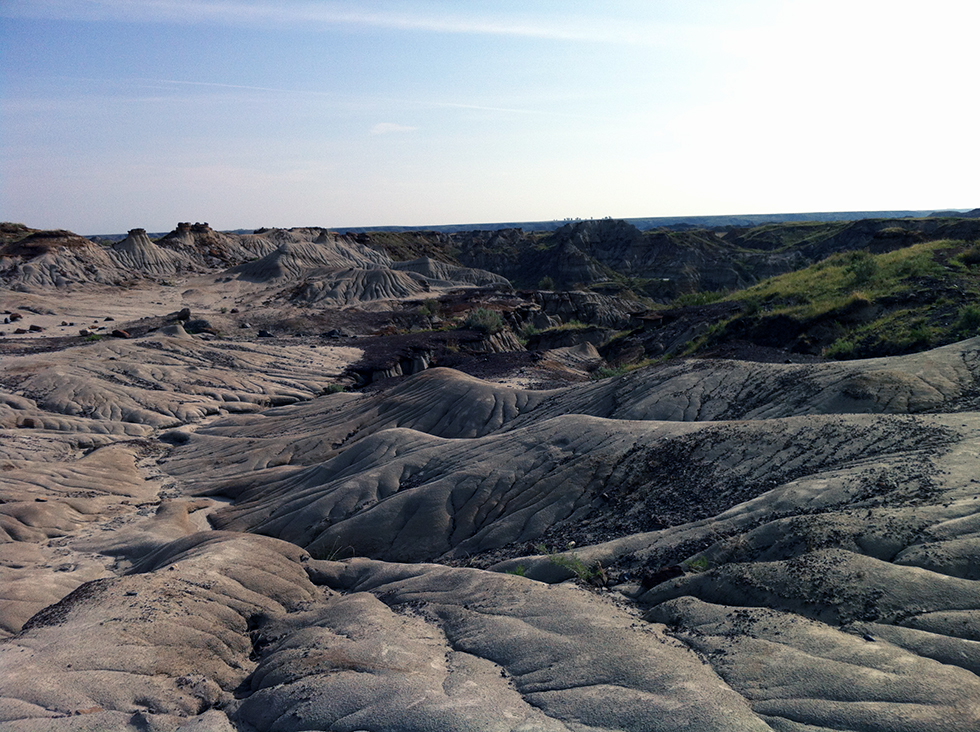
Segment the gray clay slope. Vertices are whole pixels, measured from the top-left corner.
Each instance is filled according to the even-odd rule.
[[[914,356],[839,364],[783,365],[691,361],[647,369],[616,379],[551,391],[519,390],[436,368],[374,394],[319,394],[356,354],[334,347],[211,341],[174,334],[88,344],[64,351],[4,357],[0,426],[0,730],[278,730],[776,730],[780,732],[975,730],[980,727],[980,423],[977,411],[979,338]]]

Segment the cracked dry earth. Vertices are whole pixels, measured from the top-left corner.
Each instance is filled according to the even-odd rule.
[[[158,334],[4,358],[0,412],[0,727],[11,732],[106,730],[189,732],[348,730],[576,730],[975,731],[980,724],[980,338],[911,356],[841,363],[783,365],[685,360],[607,380],[549,391],[519,390],[442,369],[431,369],[379,391],[322,395],[355,353],[350,349],[223,342]]]

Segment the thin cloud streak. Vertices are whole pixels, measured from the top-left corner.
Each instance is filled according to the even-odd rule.
[[[404,107],[457,109],[537,116],[592,120],[597,121],[614,121],[616,118],[606,116],[577,114],[545,109],[534,109],[476,104],[470,103],[390,98],[374,98],[368,100],[379,105],[399,105]],[[184,86],[225,90],[255,91],[276,94],[326,98],[337,100],[338,94],[306,89],[268,87],[211,82],[168,79],[134,78],[131,83],[152,88],[166,88],[166,86]],[[108,80],[80,77],[63,77],[67,80],[100,83]],[[168,101],[163,97],[153,99],[157,101]],[[111,82],[118,83],[118,79]]]
[[[562,41],[603,43],[658,44],[678,30],[667,33],[666,27],[612,21],[599,18],[550,18],[544,20],[461,15],[438,15],[422,12],[365,12],[340,2],[277,3],[230,0],[209,3],[202,0],[147,0],[139,3],[119,0],[7,0],[0,7],[0,16],[68,20],[179,23],[183,24],[214,23],[229,25],[286,25],[359,26],[452,34],[510,36]]]

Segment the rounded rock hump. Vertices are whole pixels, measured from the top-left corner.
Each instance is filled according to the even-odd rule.
[[[206,223],[198,223],[180,222],[175,229],[160,239],[158,245],[163,248],[179,253],[202,267],[211,267],[225,268],[243,263],[265,255],[276,248],[276,244],[264,236],[246,235],[241,236],[215,231]]]
[[[168,276],[191,268],[191,262],[179,254],[163,249],[152,242],[144,229],[136,228],[129,231],[127,237],[114,245],[110,251],[110,255],[117,265],[125,269],[153,276]]]
[[[374,268],[388,265],[391,261],[384,255],[374,251],[372,257],[356,248],[336,240],[320,241],[324,238],[319,236],[318,241],[285,241],[276,249],[258,260],[240,265],[228,270],[226,274],[257,283],[264,283],[297,278],[311,271],[323,269],[346,269],[354,266],[360,268]]]
[[[309,304],[318,302],[329,301],[344,305],[367,301],[396,299],[418,295],[427,291],[426,287],[407,273],[385,269],[358,269],[352,268],[339,271],[330,271],[323,275],[313,274],[308,282],[301,286],[292,299]]]
[[[90,282],[102,284],[117,284],[128,278],[118,268],[102,248],[93,242],[72,232],[63,230],[33,231],[22,238],[3,242],[0,246],[0,282],[14,290],[55,287],[60,288]]]
[[[500,285],[509,285],[510,281],[501,275],[485,270],[454,265],[425,256],[418,259],[394,263],[391,267],[396,270],[422,276],[431,284],[442,286],[456,286],[463,284],[479,286]]]

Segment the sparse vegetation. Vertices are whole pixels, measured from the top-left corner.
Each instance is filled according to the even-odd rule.
[[[980,265],[980,242],[977,242],[957,256],[957,260],[968,269]]]
[[[693,355],[734,339],[822,355],[827,358],[844,359],[900,354],[921,350],[975,335],[980,329],[980,308],[971,302],[980,295],[980,278],[963,263],[972,260],[972,254],[964,257],[963,242],[945,240],[918,244],[877,255],[863,251],[839,253],[807,268],[775,277],[723,297],[721,301],[741,303],[742,312],[719,320],[686,347],[684,355]]]
[[[501,332],[504,328],[504,322],[500,313],[486,308],[481,307],[469,313],[466,317],[462,324],[463,329],[474,330],[490,335]]]
[[[585,329],[590,327],[589,325],[578,320],[573,319],[542,332],[555,332],[577,330]]]
[[[630,371],[629,366],[623,365],[617,366],[601,366],[592,373],[592,380],[601,380],[620,376]]]
[[[852,358],[857,351],[858,347],[856,340],[852,337],[841,337],[824,350],[823,355],[828,358],[839,360],[846,360]]]
[[[695,573],[705,572],[710,566],[708,559],[702,556],[691,560],[685,561],[683,564],[686,570]]]
[[[971,304],[963,307],[960,311],[955,327],[956,331],[961,337],[966,338],[978,335],[980,332],[980,306]]]
[[[727,294],[722,291],[699,291],[680,295],[670,303],[670,307],[678,308],[682,307],[706,305],[720,300]]]
[[[596,562],[590,565],[585,563],[580,557],[573,552],[560,553],[551,551],[543,544],[538,544],[535,549],[540,553],[546,555],[551,563],[569,571],[580,581],[591,584],[603,584],[606,574],[600,563]],[[574,546],[571,542],[568,546]]]
[[[874,257],[865,251],[857,251],[852,254],[851,261],[847,264],[845,269],[849,273],[853,286],[859,286],[864,285],[872,280],[877,276],[879,269],[878,264]]]
[[[423,317],[432,317],[438,313],[438,301],[435,299],[430,299],[424,301],[417,309],[418,314]]]
[[[561,567],[573,573],[577,580],[591,584],[595,584],[603,578],[605,573],[601,565],[597,562],[590,565],[586,563],[574,553],[566,553],[564,554],[553,554],[549,555],[549,561],[557,566]]]

